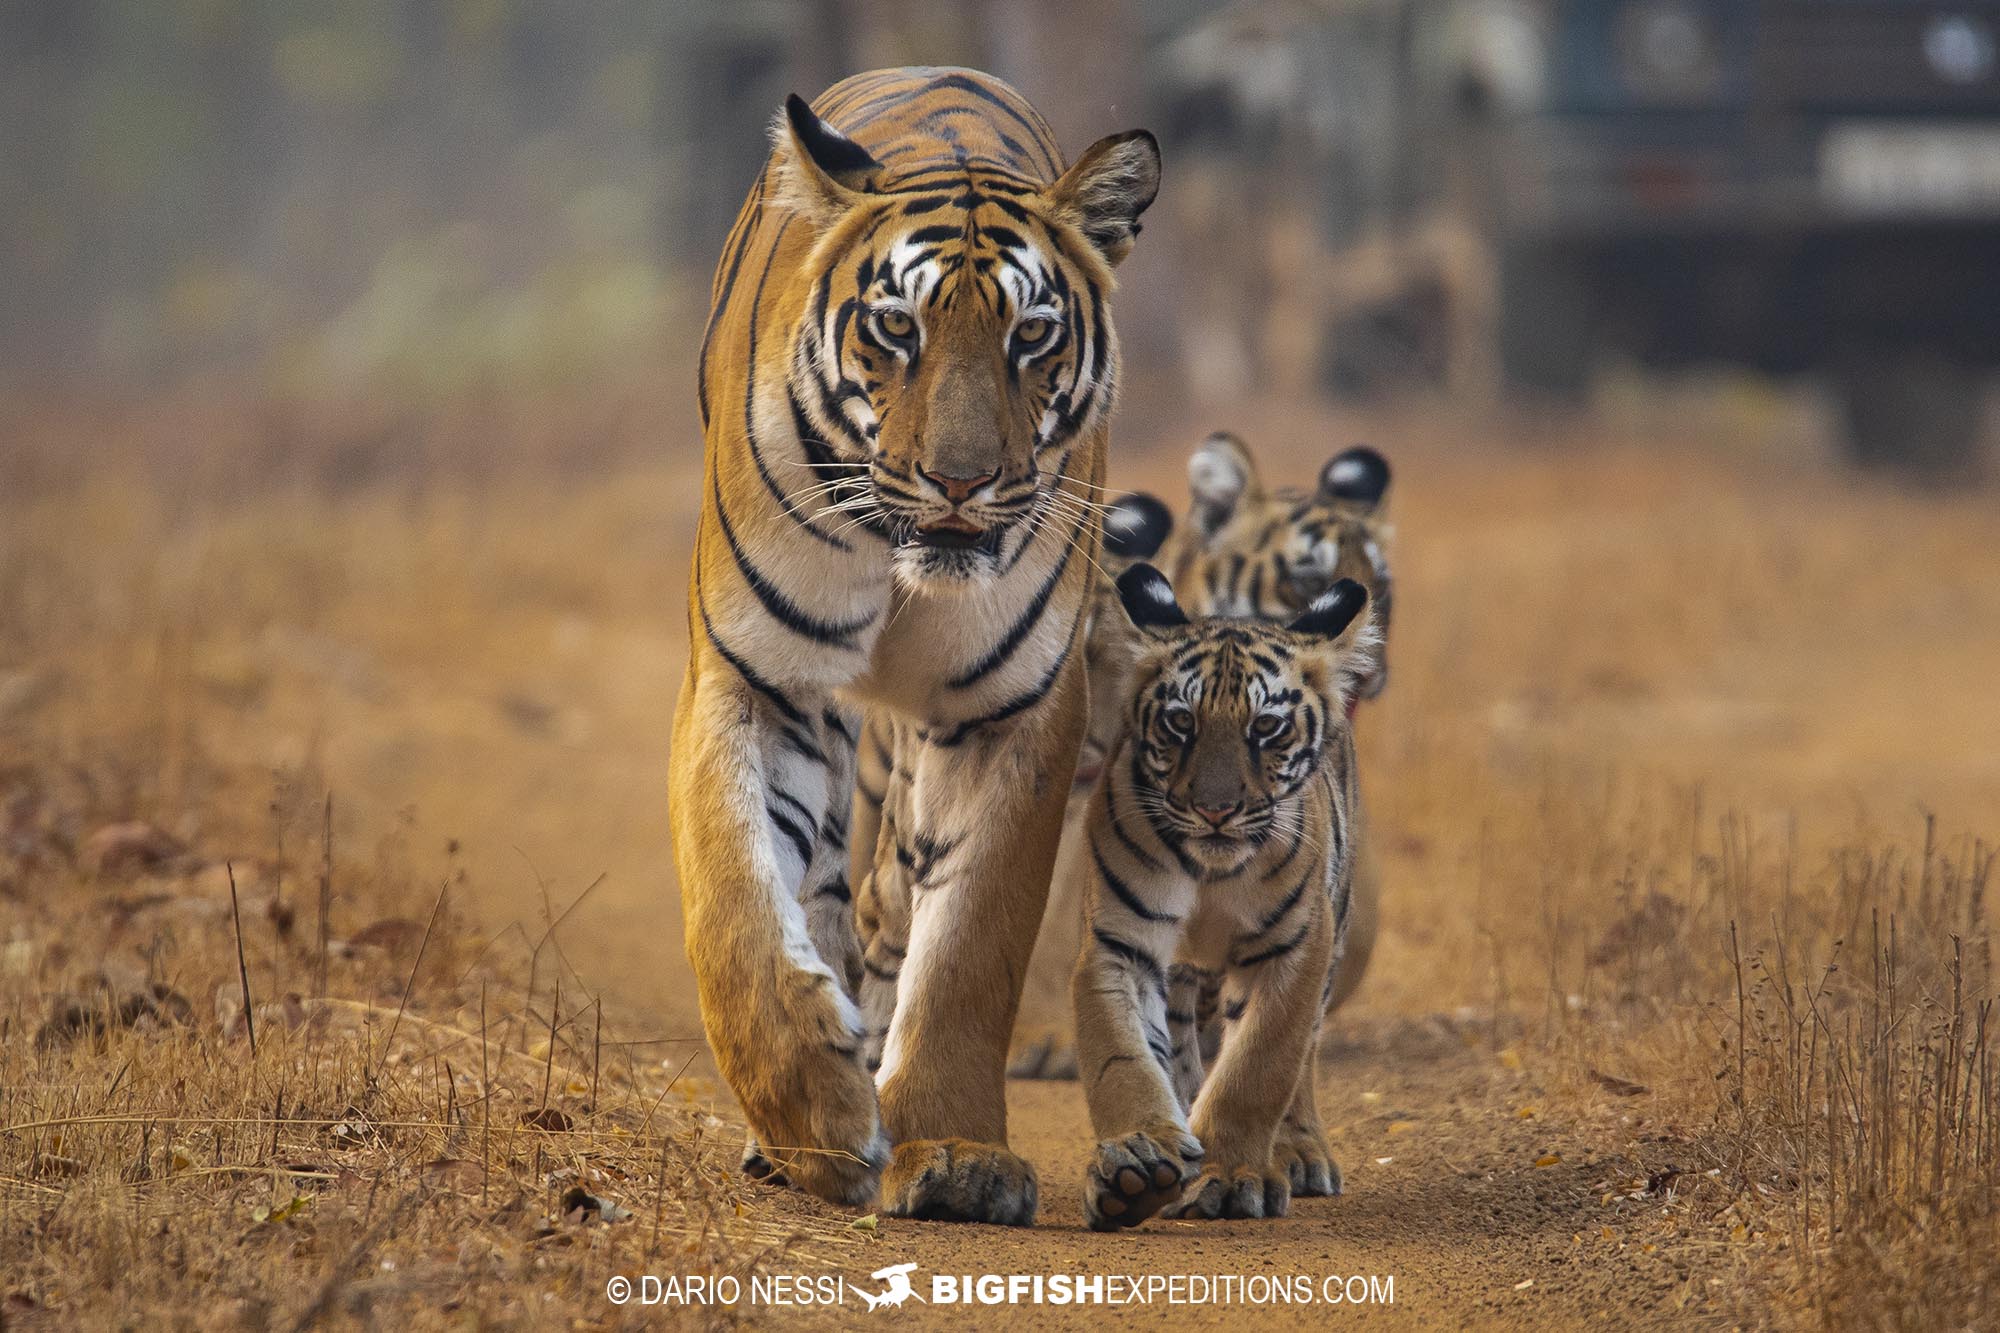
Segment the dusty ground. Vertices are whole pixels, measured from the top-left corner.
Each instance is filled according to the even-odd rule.
[[[1081,1230],[1076,1188],[1088,1135],[1074,1084],[1016,1085],[1012,1134],[1043,1172],[1043,1225],[1026,1233],[882,1220],[871,1233],[813,1201],[725,1180],[729,1105],[703,1068],[637,1045],[603,1132],[659,1132],[638,1110],[669,1084],[698,1144],[673,1189],[718,1198],[715,1249],[662,1250],[632,1225],[606,1226],[555,1279],[518,1265],[503,1280],[550,1291],[554,1310],[483,1289],[463,1310],[530,1323],[637,1324],[597,1296],[606,1276],[722,1263],[858,1277],[893,1262],[944,1272],[1289,1274],[1394,1277],[1394,1306],[1333,1313],[1442,1327],[1692,1318],[1718,1323],[1826,1319],[1835,1240],[1794,1219],[1788,1139],[1725,1095],[1738,1014],[1723,952],[1733,920],[1746,958],[1789,941],[1817,963],[1875,907],[1935,924],[1892,879],[1854,890],[1838,850],[1920,846],[1928,813],[1944,838],[1993,833],[2000,804],[2000,559],[1991,494],[1919,496],[1822,470],[1811,417],[1746,389],[1660,400],[1614,391],[1588,424],[1426,410],[1372,416],[1251,405],[1188,423],[1128,409],[1113,481],[1180,499],[1179,457],[1210,426],[1235,427],[1293,477],[1357,437],[1396,463],[1398,601],[1389,695],[1362,715],[1364,772],[1387,865],[1384,940],[1323,1072],[1321,1095],[1349,1192],[1275,1223],[1161,1224],[1109,1239]],[[622,1042],[661,1043],[699,1031],[681,952],[664,818],[664,758],[685,633],[683,587],[700,457],[678,414],[656,428],[655,399],[616,399],[590,427],[649,440],[638,460],[582,469],[544,448],[532,468],[468,467],[482,432],[462,425],[437,466],[398,468],[394,430],[361,463],[249,485],[236,450],[285,449],[259,426],[181,406],[92,423],[101,438],[184,448],[202,467],[25,467],[0,522],[0,770],[88,775],[88,819],[143,818],[215,856],[270,854],[275,801],[298,849],[313,844],[312,795],[332,791],[341,856],[369,872],[370,911],[423,920],[441,867],[475,939],[517,920],[533,929],[583,894],[559,931],[574,987],[601,998]],[[80,965],[48,962],[47,941],[118,892],[103,875],[21,871],[0,895],[11,937],[38,960],[8,982],[16,1033]],[[91,1280],[56,1277],[64,1246],[48,1241],[13,1313],[78,1323]],[[0,1135],[16,1213],[53,1188],[31,1168],[47,1144]],[[420,988],[409,1011],[465,1030],[474,997],[462,979]],[[223,933],[195,960],[197,1023],[215,1023],[207,997],[232,974]],[[466,1200],[466,1217],[499,1248],[521,1244],[525,1224]],[[296,959],[274,944],[251,964],[258,989],[282,988]],[[59,1076],[109,1087],[128,1046]],[[15,437],[44,452],[75,424],[43,416]],[[353,982],[393,1008],[403,962]],[[1233,1310],[1151,1307],[1123,1313],[1221,1323]],[[541,1157],[508,1163],[523,1190],[546,1188]],[[464,1251],[438,1244],[427,1261],[465,1281]],[[1948,932],[1984,940],[1978,895]],[[340,901],[335,933],[359,929],[363,904]]]

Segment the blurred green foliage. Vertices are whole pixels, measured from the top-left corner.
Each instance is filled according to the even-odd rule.
[[[697,4],[692,0],[0,0],[0,382],[147,383],[218,363],[272,371],[293,385],[389,375],[417,386],[448,387],[497,375],[566,374],[609,358],[655,354],[662,318],[701,284],[727,217],[706,196],[735,200],[756,167],[761,127],[819,26],[806,3]],[[689,163],[717,164],[731,179],[708,192],[675,187]]]

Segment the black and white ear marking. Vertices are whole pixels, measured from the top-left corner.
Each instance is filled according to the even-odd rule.
[[[1345,631],[1366,606],[1368,595],[1366,589],[1355,580],[1343,578],[1322,594],[1288,625],[1290,632],[1330,639],[1335,638]]]
[[[863,147],[828,124],[815,113],[804,99],[794,92],[786,98],[785,112],[793,132],[813,163],[840,184],[858,190],[867,176],[880,168],[880,163]]]
[[[1324,498],[1361,504],[1371,509],[1380,503],[1389,486],[1391,474],[1389,464],[1381,454],[1367,445],[1355,445],[1337,455],[1327,463],[1320,476],[1319,489]]]
[[[1173,521],[1171,512],[1161,500],[1149,494],[1135,492],[1116,499],[1104,516],[1104,545],[1107,553],[1120,558],[1147,559],[1157,553],[1171,531]]]
[[[1120,576],[1116,585],[1122,603],[1133,624],[1142,630],[1178,627],[1188,624],[1188,618],[1178,604],[1171,585],[1161,572],[1149,564],[1141,562],[1133,565]]]

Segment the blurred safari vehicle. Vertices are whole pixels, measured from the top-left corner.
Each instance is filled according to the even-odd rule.
[[[1580,399],[1607,353],[1666,370],[1705,362],[1829,378],[1841,402],[1848,454],[1860,463],[1955,471],[1977,458],[1985,381],[2000,355],[2000,0],[1283,0],[1229,10],[1168,47],[1160,81],[1185,126],[1206,122],[1285,153],[1321,186],[1311,207],[1335,277],[1320,286],[1319,376],[1337,388],[1362,392],[1399,379],[1481,379],[1545,397]]]

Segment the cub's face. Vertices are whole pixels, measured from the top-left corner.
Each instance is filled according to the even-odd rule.
[[[1112,267],[1127,251],[1158,185],[1157,146],[1143,131],[1100,140],[1054,183],[1035,182],[989,167],[921,170],[899,177],[794,99],[779,134],[779,187],[786,202],[820,231],[809,268],[816,280],[794,344],[790,377],[795,421],[802,439],[823,447],[822,479],[851,518],[874,523],[895,543],[898,572],[910,580],[971,580],[1010,568],[1032,527],[1028,520],[1048,507],[1055,522],[1077,527],[1089,521],[1086,506],[1052,493],[1075,444],[1101,422],[1113,398],[1118,357],[1106,305]]]
[[[1389,529],[1382,509],[1391,473],[1384,457],[1366,446],[1353,446],[1327,461],[1310,492],[1266,489],[1248,448],[1234,436],[1218,432],[1203,443],[1189,459],[1189,478],[1193,501],[1185,534],[1184,568],[1176,571],[1181,592],[1199,613],[1283,620],[1298,615],[1344,577],[1366,588],[1378,634],[1386,640],[1394,592],[1386,552]],[[1378,652],[1376,666],[1362,683],[1357,698],[1375,698],[1387,683],[1386,657]]]
[[[1131,775],[1144,812],[1162,838],[1212,874],[1240,866],[1272,835],[1296,832],[1297,797],[1314,774],[1330,739],[1346,724],[1346,705],[1368,665],[1374,642],[1365,610],[1367,591],[1354,581],[1342,579],[1287,625],[1218,617],[1188,621],[1163,575],[1141,563],[1119,578],[1120,598],[1141,636],[1129,703]]]

